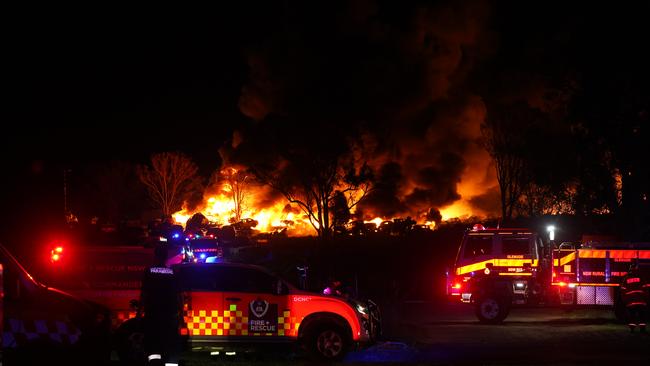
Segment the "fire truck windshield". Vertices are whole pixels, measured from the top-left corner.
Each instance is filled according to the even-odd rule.
[[[510,255],[528,255],[532,253],[531,246],[531,237],[502,237],[502,248],[503,254]]]
[[[479,256],[486,255],[490,255],[492,252],[492,236],[468,236],[466,240],[465,248],[464,253],[464,258],[473,258]]]

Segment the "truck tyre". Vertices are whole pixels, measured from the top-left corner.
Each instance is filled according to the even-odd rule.
[[[502,322],[507,316],[510,310],[510,302],[502,297],[490,295],[480,297],[475,305],[475,313],[480,322],[491,324],[497,324]]]
[[[338,325],[330,323],[316,325],[306,333],[305,345],[309,354],[314,360],[321,361],[340,361],[348,351],[351,343],[348,333]]]

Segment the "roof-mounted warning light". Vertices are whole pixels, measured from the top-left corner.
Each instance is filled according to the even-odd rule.
[[[475,224],[472,228],[472,231],[480,231],[485,230],[485,227],[483,225],[479,224]]]
[[[50,253],[50,261],[53,263],[59,262],[61,259],[63,251],[63,247],[61,246],[57,246],[53,248]]]

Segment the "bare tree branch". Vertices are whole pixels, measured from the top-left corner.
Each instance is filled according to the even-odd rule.
[[[161,210],[164,216],[168,216],[178,209],[191,188],[192,184],[198,179],[196,166],[186,155],[179,153],[170,153],[166,152],[152,155],[151,160],[151,166],[139,166],[137,172],[139,179],[146,187],[151,199]]]

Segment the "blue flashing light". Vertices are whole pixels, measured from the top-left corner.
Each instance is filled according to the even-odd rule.
[[[191,239],[189,238],[185,238],[185,241],[189,241]]]
[[[178,239],[180,235],[178,233],[174,233],[172,237],[175,239]]]
[[[204,260],[206,258],[206,254],[205,253],[201,253],[200,255],[200,259]]]

